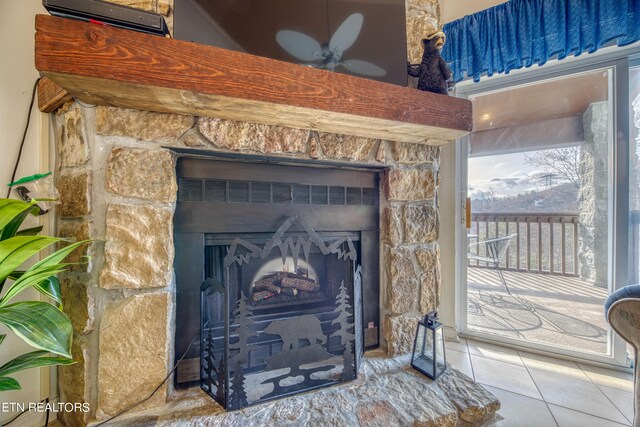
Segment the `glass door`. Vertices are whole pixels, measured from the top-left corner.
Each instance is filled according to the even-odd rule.
[[[629,103],[630,107],[629,180],[629,241],[628,282],[635,284],[640,283],[640,59],[635,61],[629,72]],[[628,360],[635,356],[631,346],[627,344],[625,350]]]
[[[462,279],[461,328],[464,333],[526,347],[610,363],[624,364],[624,352],[605,320],[603,306],[608,295],[626,281],[627,274],[615,260],[620,254],[619,235],[627,226],[626,216],[617,215],[622,202],[616,195],[629,184],[617,161],[627,157],[620,149],[626,139],[616,115],[619,98],[616,91],[627,79],[620,62],[555,73],[467,94],[474,107],[474,130],[460,147],[466,178],[469,215],[465,233],[460,237]]]

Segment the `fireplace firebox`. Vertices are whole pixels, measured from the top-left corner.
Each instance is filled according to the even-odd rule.
[[[234,409],[356,378],[364,348],[378,347],[379,303],[378,251],[378,175],[377,171],[247,163],[202,159],[183,158],[178,161],[179,191],[175,217],[176,326],[175,339],[175,358],[188,354],[178,368],[175,379],[176,387],[199,385],[227,409]]]

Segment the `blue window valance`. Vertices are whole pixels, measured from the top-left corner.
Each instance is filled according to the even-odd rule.
[[[468,76],[478,81],[482,74],[507,73],[511,70],[536,64],[543,65],[551,58],[561,59],[571,55],[579,55],[585,51],[592,53],[611,41],[622,47],[640,40],[640,0],[512,0],[505,3],[446,24],[443,29],[447,37],[442,55],[452,69],[454,81],[459,81]]]

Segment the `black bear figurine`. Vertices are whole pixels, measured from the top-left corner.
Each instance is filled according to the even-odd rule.
[[[421,63],[416,65],[408,64],[408,74],[419,79],[417,89],[447,95],[448,93],[448,81],[451,77],[451,71],[444,60],[440,55],[440,51],[444,45],[445,39],[445,33],[438,31],[422,40],[424,49]]]

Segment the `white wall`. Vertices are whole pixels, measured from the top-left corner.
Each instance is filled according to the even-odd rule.
[[[497,5],[505,2],[505,0],[440,0],[441,25],[477,12]]]
[[[0,158],[0,197],[6,197],[6,183],[9,183],[26,119],[27,110],[33,85],[38,76],[34,66],[34,18],[37,13],[45,13],[40,0],[0,0],[0,143],[2,148]],[[37,100],[31,115],[31,122],[25,145],[21,162],[16,177],[20,177],[46,171],[49,163],[47,151],[41,149],[42,140],[48,140],[48,116],[40,113],[37,108]],[[42,377],[39,369],[25,371],[13,375],[24,388],[20,391],[0,393],[0,402],[38,402],[48,394],[49,388],[46,371]],[[0,325],[0,334],[8,333],[7,338],[0,346],[0,365],[20,354],[34,350]],[[43,424],[44,418],[30,414],[26,414],[12,425],[23,426]],[[0,423],[13,417],[10,414],[0,412]],[[36,293],[27,296],[32,299],[38,298]]]
[[[441,150],[440,167],[439,172],[441,181],[438,191],[440,214],[440,230],[439,234],[441,277],[440,310],[438,314],[440,320],[446,327],[455,328],[456,324],[455,310],[456,306],[455,302],[456,260],[457,255],[455,245],[456,226],[458,225],[456,219],[456,199],[455,177],[456,173],[455,150],[455,142],[443,146]]]

